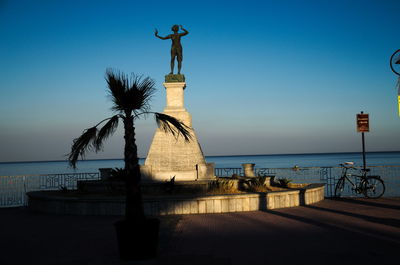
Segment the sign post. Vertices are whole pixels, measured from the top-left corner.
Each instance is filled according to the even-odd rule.
[[[365,141],[364,132],[369,132],[369,114],[364,114],[362,110],[360,114],[357,114],[357,132],[361,132],[362,134],[362,141],[363,159],[363,166],[364,170],[366,169],[366,165],[365,148]]]

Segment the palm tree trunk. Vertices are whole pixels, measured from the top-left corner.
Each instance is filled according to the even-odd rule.
[[[127,112],[124,120],[124,124],[125,136],[124,134],[125,142],[124,155],[125,169],[127,174],[126,183],[126,219],[129,221],[139,221],[144,219],[144,215],[142,195],[140,185],[141,176],[140,172],[139,161],[137,153],[137,148],[135,140],[135,129],[132,115]]]

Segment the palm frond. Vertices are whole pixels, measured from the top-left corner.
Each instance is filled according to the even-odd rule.
[[[192,138],[192,136],[190,132],[190,127],[186,126],[184,123],[173,117],[165,114],[159,113],[153,113],[155,114],[155,118],[159,128],[160,128],[165,132],[170,133],[176,137],[180,135],[184,138],[186,142],[189,142]]]
[[[148,77],[142,78],[142,76],[135,76],[133,73],[132,75],[130,91],[134,91],[133,92],[130,99],[132,101],[136,101],[138,104],[134,109],[134,112],[137,113],[135,110],[140,110],[142,112],[146,112],[150,111],[150,103],[151,99],[155,92],[155,81],[152,79]]]
[[[98,151],[102,148],[104,141],[114,133],[118,126],[119,116],[120,115],[116,115],[112,117],[111,117],[107,123],[100,129],[94,142],[95,143],[93,143],[96,150],[97,151]]]
[[[129,76],[125,74],[112,69],[107,69],[106,74],[106,79],[110,92],[110,96],[114,104],[111,110],[122,112],[135,112],[133,113],[141,112],[145,112],[149,111],[150,107],[149,103],[151,98],[155,91],[155,84],[154,80],[148,77],[144,78],[140,75],[136,75],[133,73]]]
[[[117,111],[124,111],[124,107],[126,104],[126,93],[128,86],[129,81],[126,75],[110,68],[109,67],[106,71],[106,76],[105,78],[108,85],[109,90],[110,94],[109,95],[114,104],[112,108],[112,110]]]
[[[71,148],[71,152],[69,153],[68,158],[70,165],[74,168],[76,168],[76,163],[79,157],[79,156],[84,157],[85,153],[91,149],[96,138],[97,133],[97,129],[95,126],[84,131],[82,135],[79,137],[73,140],[73,144]]]

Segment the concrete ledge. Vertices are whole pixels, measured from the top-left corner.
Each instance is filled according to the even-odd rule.
[[[144,207],[146,215],[170,215],[193,214],[218,213],[236,212],[253,211],[291,207],[302,205],[306,205],[318,202],[324,199],[324,184],[312,184],[305,188],[285,191],[264,193],[251,193],[201,196],[170,196],[150,197],[144,198]],[[53,192],[39,191],[27,193],[28,197],[28,206],[31,210],[46,213],[77,215],[124,215],[125,209],[125,196],[99,196],[77,197],[65,196],[60,192]]]

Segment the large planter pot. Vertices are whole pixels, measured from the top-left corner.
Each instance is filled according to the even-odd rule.
[[[246,164],[242,164],[242,165],[244,172],[244,176],[247,177],[255,177],[254,170],[254,168],[255,164],[251,163],[244,163]]]
[[[158,219],[154,218],[151,218],[140,221],[132,221],[122,220],[115,222],[120,258],[124,260],[134,260],[147,259],[156,257],[157,253],[158,244],[159,226],[160,223]]]

